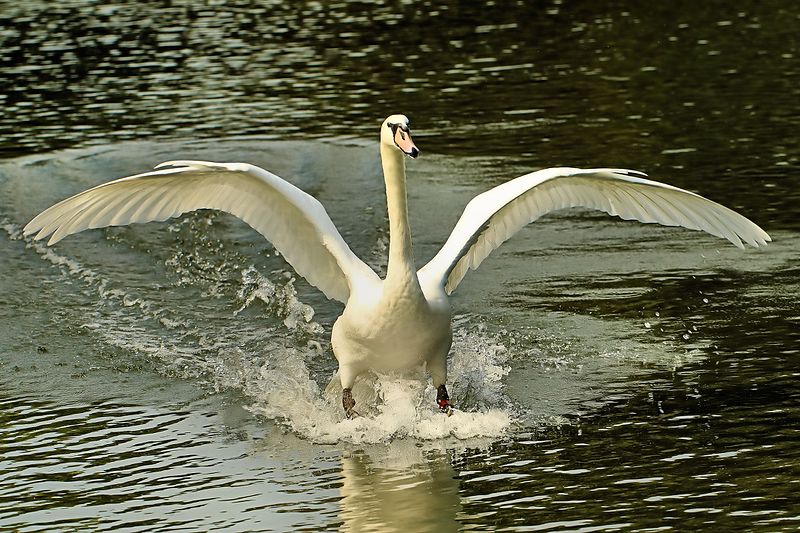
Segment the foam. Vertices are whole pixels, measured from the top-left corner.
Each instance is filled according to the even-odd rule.
[[[6,222],[2,226],[12,239],[28,241],[26,245],[46,261],[60,268],[62,278],[82,280],[84,286],[99,297],[98,305],[86,310],[84,327],[105,344],[144,356],[157,363],[155,371],[170,376],[203,382],[214,391],[236,390],[248,397],[250,410],[316,443],[383,443],[406,438],[427,442],[454,439],[497,438],[506,434],[515,422],[510,403],[503,394],[503,378],[508,372],[508,351],[501,341],[463,317],[457,319],[447,384],[456,410],[449,418],[440,412],[434,401],[437,393],[424,373],[412,377],[366,376],[356,384],[357,410],[363,415],[348,421],[343,415],[337,377],[332,380],[333,386],[324,391],[319,383],[327,381],[335,364],[321,325],[313,321],[314,309],[299,299],[291,275],[283,274],[284,283],[275,282],[275,271],[269,279],[252,265],[225,263],[228,279],[240,279],[236,295],[242,304],[230,315],[209,325],[191,309],[159,305],[51,248],[23,236],[16,225]],[[242,314],[258,301],[267,317]],[[282,326],[268,326],[269,318],[277,319]],[[210,283],[215,281],[198,278],[187,282]],[[322,371],[316,358],[324,358]]]
[[[241,276],[242,285],[237,294],[238,298],[244,302],[233,314],[238,315],[255,301],[260,300],[271,308],[272,313],[283,318],[284,325],[290,330],[305,333],[309,335],[322,333],[323,327],[313,321],[314,309],[298,299],[293,277],[289,276],[286,285],[277,285],[264,276],[252,265],[242,271]]]
[[[326,395],[322,394],[299,360],[288,358],[279,367],[259,369],[260,378],[244,391],[256,401],[248,408],[253,412],[284,423],[301,436],[320,443],[347,442],[361,444],[371,444],[406,438],[423,440],[488,438],[495,439],[505,435],[515,422],[507,399],[502,396],[502,380],[509,370],[504,364],[508,356],[505,347],[495,339],[464,330],[456,330],[450,368],[451,397],[457,407],[463,399],[468,410],[456,409],[450,417],[440,413],[435,403],[436,391],[425,377],[370,376],[358,380],[354,388],[356,410],[362,415],[350,420],[344,418],[340,402],[340,389],[335,378]]]

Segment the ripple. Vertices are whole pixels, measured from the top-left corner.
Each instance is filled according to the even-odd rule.
[[[370,529],[548,531],[797,529],[798,401],[798,197],[796,9],[789,3],[686,10],[679,4],[545,6],[521,3],[497,9],[448,1],[426,6],[354,2],[202,5],[181,1],[160,5],[26,2],[5,6],[0,14],[0,154],[42,156],[6,162],[0,170],[3,251],[0,362],[0,527],[9,529],[250,530]],[[324,330],[338,311],[288,272],[269,247],[223,216],[188,216],[170,229],[142,227],[77,236],[49,253],[21,238],[20,226],[49,201],[172,156],[176,150],[204,158],[245,159],[280,171],[323,198],[358,251],[380,269],[386,240],[374,149],[367,155],[309,139],[370,139],[387,107],[408,107],[426,157],[415,163],[414,214],[429,234],[414,246],[429,257],[471,194],[538,166],[611,164],[636,168],[736,207],[765,225],[776,238],[765,254],[736,255],[666,229],[622,227],[581,213],[544,219],[461,286],[457,304],[482,316],[460,315],[455,363],[460,416],[445,420],[427,407],[431,392],[388,380],[378,388],[394,405],[361,422],[342,423],[320,392],[333,371]]]

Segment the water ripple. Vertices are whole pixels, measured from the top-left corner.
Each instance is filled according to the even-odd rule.
[[[761,4],[500,2],[500,9],[479,3],[305,2],[142,3],[71,0],[2,3],[0,22],[0,156],[42,155],[6,161],[0,170],[2,241],[0,376],[0,528],[15,530],[392,530],[606,531],[797,530],[798,436],[798,207],[797,6],[787,0]],[[397,109],[410,114],[425,158],[415,162],[411,205],[421,233],[414,250],[430,257],[470,195],[534,168],[557,165],[611,165],[634,168],[712,197],[758,220],[776,239],[765,253],[741,254],[691,234],[614,223],[580,211],[546,217],[460,286],[454,397],[467,410],[498,408],[498,412],[443,422],[429,413],[385,417],[371,426],[323,424],[330,446],[309,443],[288,428],[308,437],[333,406],[314,403],[332,370],[324,332],[339,310],[292,276],[270,247],[228,218],[204,214],[184,218],[167,228],[137,227],[77,236],[48,251],[22,238],[20,226],[46,204],[106,179],[138,171],[176,154],[251,161],[277,171],[323,199],[350,242],[379,272],[384,266],[386,236],[379,168],[370,140],[381,117]],[[489,439],[455,439],[480,433],[477,422],[502,422]]]

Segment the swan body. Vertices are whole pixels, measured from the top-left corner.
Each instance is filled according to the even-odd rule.
[[[338,377],[343,389],[343,405],[348,415],[355,413],[351,389],[357,377],[366,371],[401,372],[424,365],[431,375],[440,408],[449,412],[446,359],[451,345],[451,313],[449,297],[470,269],[475,269],[496,248],[524,226],[551,211],[578,206],[597,209],[624,219],[697,229],[724,238],[743,249],[745,243],[758,248],[771,240],[768,234],[745,217],[697,194],[648,179],[641,172],[619,169],[548,168],[513,179],[475,197],[468,205],[441,250],[423,268],[415,269],[407,206],[405,159],[420,154],[412,139],[407,116],[391,115],[381,125],[380,153],[386,189],[390,236],[388,270],[383,280],[352,252],[317,199],[270,172],[249,164],[178,161],[163,163],[153,171],[108,182],[68,198],[43,211],[26,225],[24,233],[54,244],[65,237],[87,229],[163,220],[202,208],[222,210],[239,217],[269,240],[295,270],[330,298],[346,305],[332,328],[331,345],[339,364]]]

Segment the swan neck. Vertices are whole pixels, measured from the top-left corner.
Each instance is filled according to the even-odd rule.
[[[381,157],[386,189],[389,224],[389,256],[386,280],[410,278],[416,279],[408,215],[406,186],[405,163],[403,155],[396,149],[381,145]]]

